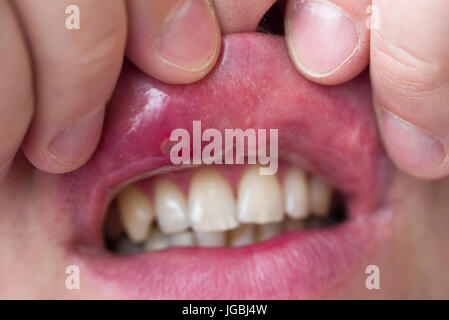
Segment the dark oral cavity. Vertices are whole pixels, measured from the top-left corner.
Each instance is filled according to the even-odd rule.
[[[323,177],[347,199],[348,211],[352,215],[370,212],[377,205],[386,182],[389,164],[378,139],[371,102],[369,79],[366,73],[346,84],[333,87],[325,87],[313,84],[303,78],[292,66],[282,38],[259,34],[239,34],[224,37],[222,55],[214,71],[204,80],[188,86],[167,85],[148,77],[129,63],[125,64],[115,92],[109,104],[103,137],[93,158],[82,168],[62,178],[63,187],[68,190],[66,202],[70,204],[76,226],[83,232],[74,236],[86,244],[102,243],[102,229],[106,208],[123,183],[160,172],[162,168],[174,168],[169,157],[170,144],[168,140],[173,129],[182,128],[191,131],[193,120],[201,120],[203,128],[230,129],[262,128],[279,130],[279,153],[281,158],[293,165]]]

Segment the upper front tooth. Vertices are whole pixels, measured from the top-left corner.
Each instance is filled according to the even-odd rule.
[[[238,218],[240,222],[247,223],[263,223],[278,222],[283,219],[283,208],[282,193],[280,185],[275,175],[259,175],[259,166],[249,166],[241,178],[238,190]]]
[[[196,171],[191,182],[188,204],[188,209],[191,226],[196,231],[225,231],[237,227],[238,223],[235,217],[235,202],[233,193],[230,185],[217,169],[209,168],[203,168]]]
[[[163,233],[168,234],[176,233],[184,231],[189,227],[189,222],[187,212],[187,202],[183,193],[176,184],[167,179],[161,179],[156,181],[154,188],[154,193],[155,209],[157,218],[157,222],[159,227]]]
[[[135,186],[129,186],[120,193],[117,197],[117,204],[121,222],[127,235],[133,242],[138,243],[144,241],[147,237],[150,231],[154,217],[155,216],[151,200],[145,193]]]
[[[319,217],[324,217],[328,214],[331,204],[332,190],[330,186],[321,178],[316,176],[312,176],[310,183],[310,208],[313,214]]]
[[[300,169],[295,167],[290,167],[287,171],[283,181],[284,185],[285,209],[288,216],[295,219],[302,219],[306,218],[309,214],[308,193],[308,188],[306,176],[304,172]]]

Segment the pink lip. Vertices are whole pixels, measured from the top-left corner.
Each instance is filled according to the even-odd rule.
[[[379,204],[391,168],[379,141],[370,100],[371,94],[367,73],[351,82],[337,87],[326,87],[315,85],[302,78],[291,64],[282,38],[258,34],[241,34],[224,37],[223,50],[218,66],[206,79],[190,86],[167,85],[150,78],[127,62],[109,106],[104,133],[96,154],[85,166],[73,173],[64,175],[59,182],[65,191],[61,199],[72,214],[74,223],[73,242],[76,248],[90,246],[101,247],[103,242],[101,229],[106,205],[120,183],[149,172],[171,166],[167,141],[172,130],[179,128],[192,129],[192,120],[202,120],[203,128],[252,128],[279,129],[279,150],[282,158],[325,177],[346,195],[352,217],[373,211]],[[386,232],[377,225],[386,225],[381,218],[355,219],[356,220],[328,230],[290,233],[264,243],[236,249],[176,249],[134,257],[118,258],[104,253],[94,257],[74,249],[73,254],[91,271],[94,278],[102,279],[104,285],[114,283],[135,298],[278,298],[309,297],[331,284]],[[242,272],[248,279],[242,281]]]

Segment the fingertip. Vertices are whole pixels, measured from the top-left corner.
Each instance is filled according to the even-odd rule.
[[[60,174],[74,171],[86,163],[90,158],[94,152],[101,136],[105,110],[103,106],[83,118],[72,123],[56,132],[47,145],[36,145],[33,138],[30,134],[25,141],[23,147],[24,153],[32,164],[39,169],[49,173]]]
[[[209,0],[186,0],[174,4],[166,2],[165,6],[171,6],[158,14],[164,14],[164,19],[150,19],[145,15],[141,15],[140,10],[151,10],[156,4],[146,3],[136,4],[130,3],[130,33],[127,51],[129,57],[137,66],[150,75],[164,82],[175,84],[186,84],[195,82],[206,76],[216,63],[220,52],[221,37],[218,22],[212,4]],[[141,29],[151,30],[146,31]]]
[[[438,137],[423,129],[402,119],[396,115],[384,110],[378,112],[379,125],[383,140],[388,153],[395,164],[403,171],[413,176],[425,179],[437,179],[449,174],[449,158],[446,152],[443,144]]]
[[[368,64],[369,54],[369,43],[366,38],[370,36],[360,16],[354,17],[336,4],[326,1],[305,1],[299,4],[294,1],[290,1],[287,7],[286,24],[286,41],[293,61],[298,70],[307,78],[320,84],[333,85],[348,81],[364,70]]]

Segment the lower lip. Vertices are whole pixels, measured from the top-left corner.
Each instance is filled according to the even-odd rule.
[[[71,258],[78,262],[85,271],[85,277],[104,288],[110,288],[111,294],[132,299],[313,299],[323,297],[340,285],[355,272],[363,273],[365,269],[361,264],[364,258],[383,244],[391,233],[393,218],[392,210],[384,208],[370,215],[358,218],[330,228],[317,230],[292,231],[265,242],[239,248],[178,248],[132,256],[119,256],[105,252],[92,254],[87,250],[71,250]]]

